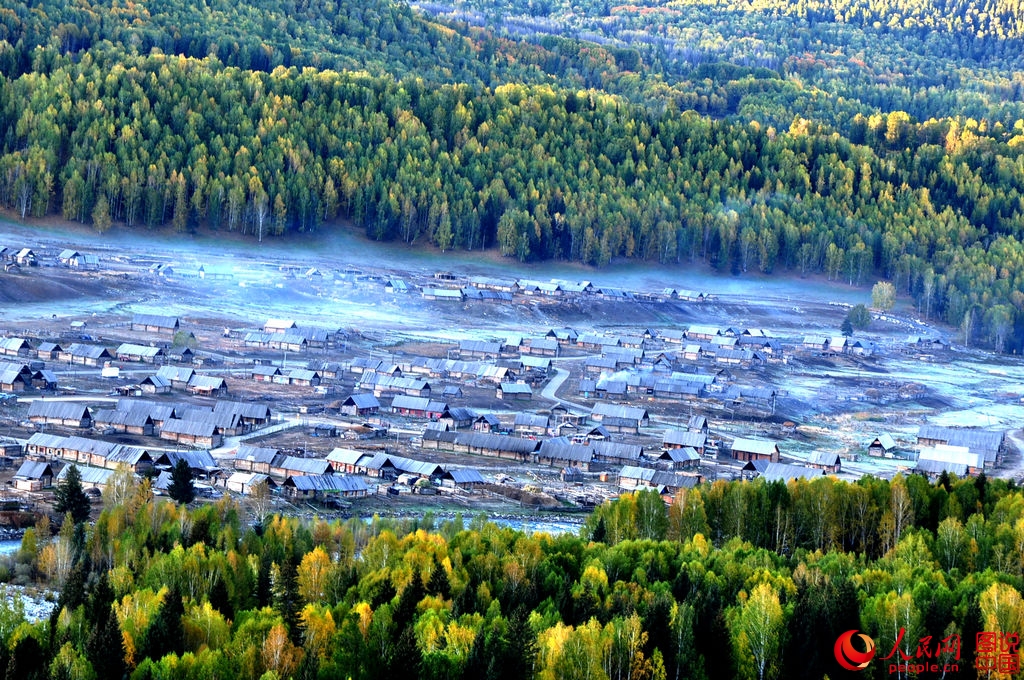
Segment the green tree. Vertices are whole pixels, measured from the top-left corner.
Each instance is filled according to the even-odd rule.
[[[69,514],[75,523],[85,522],[89,517],[91,507],[89,499],[82,488],[80,471],[76,465],[71,465],[64,478],[58,484],[55,490],[54,512],[61,514]]]
[[[754,587],[749,596],[744,599],[734,622],[734,640],[741,658],[746,656],[752,663],[752,676],[760,680],[774,676],[777,670],[778,652],[782,647],[781,633],[784,629],[783,612],[777,591],[768,583],[761,583]]]
[[[869,327],[872,320],[871,313],[864,304],[857,304],[849,310],[846,318],[854,329],[863,330]]]
[[[95,204],[92,214],[93,224],[95,228],[98,232],[103,233],[110,229],[111,225],[111,219],[108,198],[107,200],[106,195],[101,193]]]
[[[872,291],[872,305],[877,309],[884,311],[889,311],[895,306],[896,290],[892,283],[885,281],[880,281],[873,286]]]
[[[181,457],[176,463],[171,473],[171,482],[168,488],[168,494],[172,499],[181,504],[186,505],[195,499],[195,491],[192,472],[187,460]]]
[[[848,337],[852,336],[854,332],[853,325],[848,315],[843,321],[841,327],[841,332],[843,336]]]

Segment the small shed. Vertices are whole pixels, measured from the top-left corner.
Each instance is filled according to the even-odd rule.
[[[738,438],[733,442],[732,451],[732,455],[735,460],[747,461],[766,460],[775,463],[779,463],[780,452],[777,444],[769,441],[763,440],[744,438]]]
[[[808,467],[824,470],[826,473],[837,474],[841,472],[841,460],[838,453],[833,452],[815,451],[809,457],[807,463]]]
[[[15,488],[19,490],[30,491],[39,491],[52,486],[54,475],[52,468],[49,463],[37,461],[24,461],[13,479]]]
[[[869,444],[867,450],[868,455],[887,458],[894,458],[897,449],[896,444],[892,436],[887,433],[882,433],[873,439]]]

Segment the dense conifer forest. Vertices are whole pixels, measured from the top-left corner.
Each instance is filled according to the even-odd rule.
[[[873,637],[880,657],[894,649],[916,660],[921,637],[935,663],[959,663],[965,678],[974,673],[977,631],[1016,633],[1024,620],[1021,592],[1024,560],[1024,494],[1004,480],[898,477],[890,482],[868,477],[852,484],[825,477],[789,483],[716,482],[680,493],[669,507],[653,490],[628,494],[599,508],[579,535],[526,534],[478,518],[323,521],[266,515],[257,503],[242,507],[227,499],[193,508],[153,498],[147,483],[133,485],[125,471],[107,489],[99,521],[76,524],[69,512],[58,532],[45,520],[28,531],[5,576],[19,583],[40,583],[60,593],[49,621],[21,623],[17,605],[0,605],[0,669],[7,678],[234,678],[245,680],[284,678],[541,678],[545,679],[790,678],[849,677],[832,656],[837,635],[855,628]],[[889,677],[886,663],[875,661],[856,678]],[[939,641],[959,635],[960,649]]]
[[[857,286],[885,277],[924,314],[963,328],[969,341],[987,341],[998,350],[1019,350],[1024,331],[1024,122],[1020,9],[1006,3],[709,3],[696,0],[637,6],[533,0],[422,7],[433,19],[394,2],[132,2],[20,3],[0,11],[0,203],[23,220],[55,214],[105,230],[116,222],[132,228],[221,229],[264,238],[294,232],[314,234],[347,218],[375,238],[455,249],[493,248],[522,261],[559,259],[601,266],[622,257],[689,266],[699,262],[729,273],[819,274]]]

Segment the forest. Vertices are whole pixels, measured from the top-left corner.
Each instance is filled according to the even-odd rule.
[[[1024,119],[1020,14],[1000,3],[895,3],[891,13],[863,3],[672,3],[647,7],[547,2],[483,2],[473,11],[428,4],[434,20],[388,1],[198,3],[180,0],[153,5],[85,0],[0,9],[0,204],[22,220],[57,215],[106,230],[116,223],[133,229],[228,230],[260,239],[355,224],[371,237],[448,250],[493,248],[518,261],[561,259],[600,267],[622,257],[685,266],[705,265],[732,274],[820,275],[858,287],[886,278],[924,315],[961,328],[965,342],[1015,352],[1024,349]]]
[[[237,678],[243,680],[413,677],[449,680],[459,678],[611,679],[892,677],[881,660],[854,674],[839,668],[832,651],[838,635],[854,628],[873,637],[880,657],[894,650],[902,657],[960,664],[961,677],[974,677],[978,632],[1017,633],[1024,623],[1024,495],[1010,481],[943,476],[933,483],[919,476],[845,482],[826,477],[790,482],[716,482],[681,492],[668,506],[655,491],[639,491],[604,504],[577,535],[526,534],[478,518],[438,520],[428,514],[416,520],[305,520],[277,515],[227,499],[192,507],[153,497],[148,482],[135,485],[123,470],[106,491],[99,520],[89,523],[69,511],[58,529],[45,518],[26,532],[19,552],[0,568],[3,581],[42,585],[60,594],[49,620],[27,623],[17,601],[0,605],[0,670],[9,680],[118,678],[147,679]],[[57,495],[73,499],[77,490],[62,487]]]

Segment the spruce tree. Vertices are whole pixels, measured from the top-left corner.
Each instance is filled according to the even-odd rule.
[[[175,465],[171,473],[172,479],[168,489],[169,496],[178,503],[185,505],[192,502],[195,498],[195,491],[193,483],[192,471],[187,460],[180,458]]]
[[[83,490],[81,482],[81,473],[76,465],[71,465],[63,480],[59,482],[55,490],[54,511],[61,515],[69,513],[76,524],[88,520],[90,509],[90,500]]]

